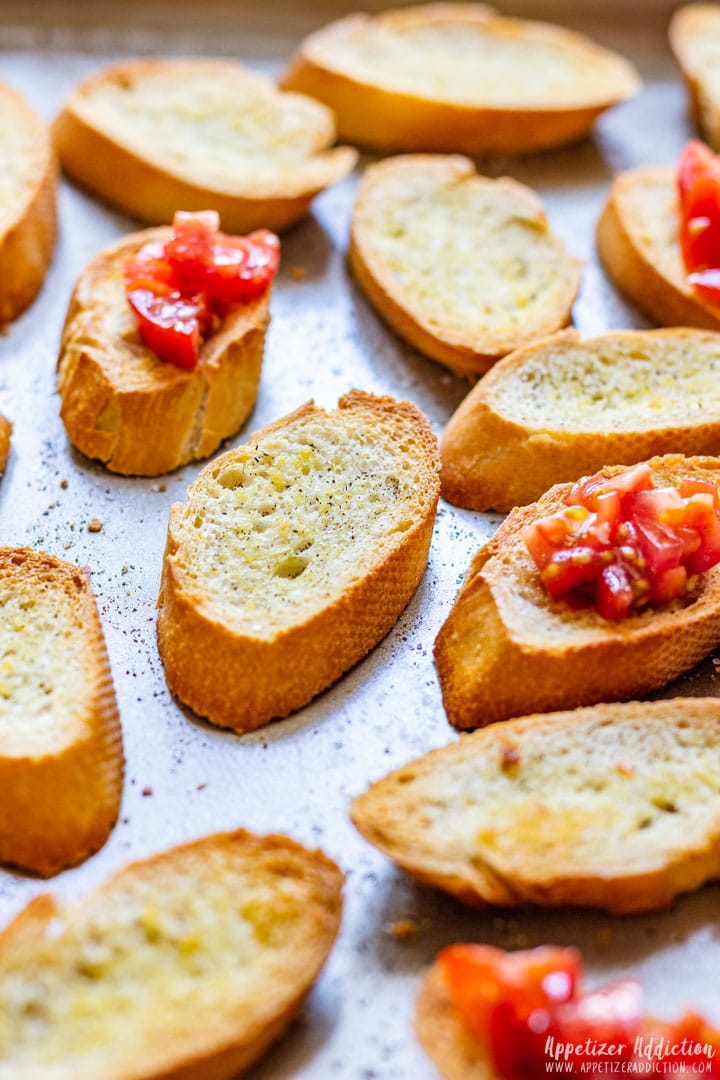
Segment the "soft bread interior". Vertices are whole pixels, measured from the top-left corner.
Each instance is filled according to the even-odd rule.
[[[434,478],[424,466],[425,445],[417,424],[400,417],[351,408],[334,417],[318,410],[266,434],[261,440],[227,454],[206,479],[191,488],[181,522],[182,561],[187,587],[201,596],[205,613],[215,615],[233,629],[260,639],[272,639],[279,627],[300,623],[382,562],[416,521],[426,518],[434,497]]]
[[[500,350],[531,338],[544,327],[556,328],[572,300],[578,265],[549,227],[540,202],[532,191],[510,180],[492,180],[477,176],[463,158],[410,157],[393,168],[380,167],[372,180],[366,180],[354,214],[353,234],[362,258],[382,287],[423,326],[446,339],[485,351],[494,344]]]
[[[80,118],[147,160],[189,182],[237,195],[266,184],[265,196],[272,195],[274,190],[296,185],[298,192],[327,181],[334,170],[333,153],[321,154],[334,140],[334,120],[326,106],[301,95],[280,93],[269,79],[231,64],[182,62],[179,67],[169,63],[131,65],[87,83],[71,105]]]
[[[0,162],[0,240],[8,228],[16,223],[23,213],[26,205],[36,193],[38,183],[48,167],[49,147],[42,123],[14,92],[0,84]]]
[[[683,426],[696,420],[716,423],[720,417],[720,335],[694,333],[628,334],[571,343],[566,336],[524,356],[522,363],[504,365],[489,376],[487,399],[489,407],[505,418],[532,428],[555,430],[561,424],[563,431],[646,431],[660,427]]]
[[[307,48],[311,58],[360,81],[372,82],[395,90],[461,105],[516,108],[564,107],[620,98],[635,84],[627,63],[585,40],[550,26],[494,17],[491,11],[478,5],[437,5],[340,24],[345,32],[328,35],[324,41],[322,30]]]

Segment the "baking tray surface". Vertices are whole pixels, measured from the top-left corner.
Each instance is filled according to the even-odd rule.
[[[293,717],[241,739],[200,722],[170,698],[155,644],[155,608],[168,512],[202,466],[150,480],[114,477],[70,449],[60,420],[54,386],[59,336],[73,282],[97,250],[137,225],[64,183],[60,195],[60,236],[53,265],[39,299],[0,342],[0,410],[15,422],[12,453],[0,489],[0,544],[31,544],[90,568],[103,620],[123,722],[127,770],[121,819],[105,848],[86,863],[47,883],[0,871],[0,924],[47,887],[66,896],[79,895],[126,862],[207,832],[242,826],[260,832],[280,831],[327,851],[348,873],[342,935],[299,1023],[252,1074],[255,1079],[431,1080],[436,1075],[412,1036],[412,1008],[420,974],[441,946],[462,938],[518,948],[551,941],[581,948],[593,983],[628,974],[642,978],[651,1011],[671,1014],[690,1004],[720,1022],[718,908],[720,888],[712,886],[682,899],[664,914],[624,919],[582,911],[477,912],[412,883],[359,837],[347,818],[348,801],[391,768],[455,738],[444,716],[431,650],[472,554],[501,520],[440,504],[428,570],[416,595],[389,635],[335,686]],[[344,258],[357,175],[316,199],[313,214],[285,237],[257,406],[248,425],[230,445],[312,397],[328,408],[352,386],[411,399],[424,410],[439,435],[468,386],[399,341],[379,320],[349,277]],[[527,159],[494,159],[482,167],[493,175],[510,174],[539,190],[554,228],[587,266],[573,316],[582,335],[646,324],[607,282],[594,257],[593,231],[612,173],[640,163],[673,163],[690,130],[683,91],[664,44],[664,8],[647,5],[606,28],[605,40],[622,49],[649,77],[642,95],[603,117],[593,138],[569,149]],[[286,24],[270,6],[253,5],[249,32],[237,35],[244,6],[204,3],[202,21],[172,20],[173,5],[122,5],[81,5],[84,22],[70,4],[0,5],[0,78],[21,90],[50,119],[73,84],[109,60],[134,53],[234,53],[265,70],[277,70],[304,25],[300,5],[291,5]],[[665,693],[717,693],[716,658],[712,657]],[[417,927],[415,936],[403,939],[393,931],[407,919]],[[571,21],[589,18],[590,6],[578,6]],[[101,532],[87,531],[93,517],[103,523]],[[552,19],[552,4],[534,13]]]

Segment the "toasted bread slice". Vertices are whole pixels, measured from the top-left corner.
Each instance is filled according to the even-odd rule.
[[[597,117],[609,107],[636,93],[641,83],[630,63],[579,35],[549,24],[497,17],[490,7],[478,4],[440,3],[383,12],[374,16],[359,14],[340,19],[306,38],[281,84],[317,98],[335,111],[340,138],[379,150],[460,152],[474,156],[494,152],[529,152],[562,145],[587,135]]]
[[[32,301],[40,288],[52,256],[56,233],[56,190],[57,168],[48,128],[23,97],[7,86],[0,84],[0,222],[0,326],[16,318]]]
[[[355,276],[378,313],[408,342],[460,375],[476,376],[487,370],[497,358],[567,324],[580,279],[580,265],[550,229],[538,196],[530,189],[508,178],[494,180],[478,176],[471,160],[454,156],[409,155],[388,159],[366,169],[353,215],[349,260]]]
[[[12,427],[12,423],[0,414],[0,476],[4,471],[5,467],[10,450]]]
[[[720,334],[689,329],[621,331],[582,341],[574,330],[564,331],[516,352],[500,361],[472,390],[451,419],[441,442],[442,496],[453,504],[474,509],[505,511],[536,499],[552,485],[598,471],[605,463],[630,464],[664,453],[711,454],[720,453]]]
[[[111,204],[149,224],[170,224],[175,210],[217,209],[225,232],[244,233],[260,227],[281,231],[306,214],[314,195],[352,171],[358,154],[349,147],[329,148],[336,138],[333,114],[321,104],[301,95],[280,93],[269,79],[228,60],[168,59],[132,60],[102,71],[80,84],[54,122],[53,134],[63,170],[73,180]]]
[[[597,228],[597,248],[604,267],[621,292],[653,321],[665,326],[686,326],[715,330],[720,329],[720,308],[706,303],[688,282],[679,245],[679,219],[674,169],[666,167],[641,167],[616,175]]]
[[[586,905],[621,913],[653,910],[668,905],[674,897],[720,875],[720,699],[678,699],[605,705],[513,720],[478,731],[394,771],[352,802],[352,819],[363,835],[411,874],[474,904]]]
[[[443,976],[438,965],[434,964],[425,975],[416,1001],[415,1030],[419,1041],[437,1068],[442,1080],[499,1080],[498,1074],[486,1049],[479,1041],[472,1038],[452,1006]]]
[[[245,732],[300,708],[357,662],[388,632],[412,596],[425,570],[439,490],[438,445],[423,415],[413,404],[353,391],[340,400],[338,410],[329,414],[310,403],[250,438],[248,444],[223,455],[206,467],[189,490],[186,506],[176,504],[171,510],[159,603],[158,639],[168,684],[181,701],[216,724]]]
[[[73,292],[62,337],[58,363],[61,415],[71,442],[88,457],[99,459],[113,472],[151,476],[163,474],[190,461],[208,457],[224,439],[235,433],[248,417],[254,405],[259,383],[268,313],[270,291],[230,313],[201,347],[199,365],[189,371],[159,359],[141,340],[125,291],[122,266],[147,242],[169,240],[173,230],[165,227],[131,234],[98,254],[84,271]]]
[[[0,757],[0,860],[48,876],[87,857],[104,844],[117,818],[122,789],[123,759],[119,718],[102,629],[87,573],[50,555],[26,549],[0,548]]]
[[[49,896],[35,899],[0,937],[0,1080],[228,1080],[249,1066],[286,1028],[318,974],[333,943],[340,921],[342,875],[334,862],[282,836],[257,837],[242,831],[208,837],[127,867],[78,903],[58,909]]]
[[[720,150],[720,79],[718,75],[718,53],[720,49],[720,11],[716,4],[692,3],[679,8],[672,17],[669,29],[669,41],[689,92],[691,111],[696,124],[703,136],[716,151]]]
[[[489,542],[476,555],[453,607],[435,642],[435,656],[446,712],[451,723],[460,728],[472,728],[524,714],[632,698],[664,685],[694,665],[720,642],[720,564],[701,576],[696,591],[681,600],[644,608],[617,622],[608,622],[593,608],[572,608],[565,602],[550,599],[522,539],[522,531],[532,522],[560,509],[571,484],[555,485],[535,503],[513,510]],[[677,486],[686,475],[720,482],[720,458],[670,455],[649,460],[656,486]],[[609,477],[623,471],[625,466],[611,466],[601,471]]]

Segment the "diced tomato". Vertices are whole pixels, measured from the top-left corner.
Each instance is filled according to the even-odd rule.
[[[155,241],[144,246],[123,268],[128,302],[136,315],[142,341],[161,358],[185,368],[192,368],[197,363],[201,341],[206,337],[212,324],[212,316],[225,317],[234,305],[248,302],[267,290],[279,266],[279,240],[268,230],[259,230],[246,237],[228,236],[218,232],[219,218],[215,210],[194,213],[179,212],[175,214],[172,238],[165,243]]]
[[[680,229],[679,239],[683,261],[691,283],[707,302],[720,304],[720,160],[703,143],[693,139],[684,149],[678,166],[677,183],[679,203]]]
[[[684,498],[689,498],[693,495],[702,493],[709,494],[713,497],[715,508],[718,509],[718,488],[716,483],[698,478],[685,477],[681,482],[679,493]]]
[[[660,1025],[655,1024],[649,1033],[655,1036],[656,1045],[666,1046],[666,1052],[660,1055],[658,1061],[658,1071],[665,1072],[665,1065],[670,1063],[670,1069],[677,1075],[676,1070],[681,1066],[685,1067],[686,1075],[709,1077],[713,1080],[720,1078],[720,1031],[714,1028],[700,1015],[692,1011],[686,1011],[677,1021]]]
[[[567,1059],[573,1073],[581,1074],[589,1059],[582,1051],[589,1044],[604,1044],[613,1047],[612,1061],[629,1061],[633,1056],[636,1037],[641,1033],[643,1016],[643,995],[641,985],[636,980],[622,980],[590,993],[578,995],[575,999],[556,1007],[552,1017],[550,1031],[562,1044],[572,1044],[579,1052],[570,1054]]]
[[[586,477],[576,483],[565,498],[565,502],[569,505],[577,504],[582,505],[591,510],[595,510],[598,497],[611,492],[617,492],[621,497],[628,494],[651,488],[653,484],[650,466],[646,463],[640,463],[621,472],[610,478],[606,477],[599,473],[590,477]]]
[[[607,564],[602,553],[589,547],[574,546],[556,552],[552,559],[540,573],[542,583],[553,598],[557,598],[581,585],[595,580]]]
[[[613,621],[624,618],[628,613],[631,607],[635,596],[631,576],[627,566],[622,561],[616,561],[603,568],[596,582],[594,598],[597,609],[604,618]]]

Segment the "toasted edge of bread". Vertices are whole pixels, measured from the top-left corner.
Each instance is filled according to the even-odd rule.
[[[61,401],[60,413],[70,441],[88,457],[100,460],[110,471],[123,474],[151,476],[164,474],[191,461],[209,457],[224,439],[236,433],[251,413],[258,389],[269,310],[270,288],[258,298],[240,306],[226,316],[201,347],[198,365],[189,371],[157,358],[141,341],[123,288],[122,267],[144,244],[170,238],[170,228],[156,228],[128,235],[96,255],[80,276],[71,299],[61,341],[58,363],[58,385]]]
[[[301,708],[366,655],[391,628],[415,592],[426,567],[439,491],[439,457],[436,440],[423,414],[413,404],[354,390],[342,397],[335,412],[326,414],[311,402],[251,436],[246,446],[222,455],[204,469],[192,487],[196,491],[242,458],[248,448],[261,448],[264,437],[316,417],[326,421],[329,431],[351,412],[367,416],[367,430],[380,438],[381,426],[389,421],[399,438],[411,432],[418,449],[417,488],[424,491],[424,513],[410,523],[380,558],[362,565],[362,574],[300,621],[288,622],[275,629],[270,637],[234,629],[215,614],[186,565],[183,504],[171,507],[158,608],[158,642],[168,684],[173,693],[200,715],[221,726],[247,732]]]
[[[3,474],[10,451],[11,445],[12,424],[5,416],[0,415],[0,476]]]
[[[720,21],[716,4],[690,3],[679,8],[673,13],[668,30],[669,43],[687,88],[691,115],[696,126],[716,152],[720,149],[720,98],[712,86],[713,61],[710,56],[704,56],[704,49],[708,44],[720,42]]]
[[[708,774],[702,764],[672,787],[671,775],[698,746],[711,757],[720,743],[720,698],[675,698],[649,702],[602,704],[570,711],[526,716],[477,731],[389,773],[352,801],[351,818],[362,835],[408,873],[473,905],[586,906],[623,914],[656,910],[668,906],[674,898],[720,876],[720,797],[712,779],[697,781]],[[658,823],[652,817],[674,823],[658,833],[642,831]],[[617,800],[618,820],[607,819],[608,801]],[[554,791],[538,794],[552,772]],[[647,774],[656,753],[659,757],[657,774]],[[475,815],[475,807],[486,807],[484,819]],[[568,761],[558,757],[558,750],[570,754]],[[691,782],[699,783],[697,798]],[[494,827],[497,837],[485,833]],[[576,787],[587,794],[575,796]]]
[[[500,409],[496,396],[505,379],[515,380],[523,370],[541,366],[551,372],[559,353],[578,348],[611,356],[615,345],[631,351],[634,346],[645,355],[655,349],[664,371],[672,359],[672,348],[713,344],[720,358],[720,335],[684,327],[667,330],[611,332],[582,342],[576,330],[564,330],[505,357],[472,389],[451,418],[441,440],[441,495],[455,505],[478,510],[506,511],[535,500],[552,485],[598,471],[605,463],[632,464],[656,455],[680,451],[688,455],[716,454],[720,449],[720,419],[703,410],[703,399],[686,391],[681,377],[673,386],[677,396],[688,395],[687,422],[668,422],[660,406],[653,411],[653,428],[637,429],[629,420],[625,426],[601,429],[578,429],[575,416],[564,412],[562,402],[558,403],[551,424],[535,424],[513,414],[514,399],[507,394]],[[616,359],[617,367],[632,372],[633,358],[622,353]],[[613,393],[613,406],[620,395]],[[526,392],[532,394],[534,382]]]
[[[262,76],[250,72],[234,62],[223,60],[165,58],[129,61],[106,69],[80,83],[52,125],[54,142],[65,174],[95,195],[147,224],[170,224],[176,210],[217,209],[225,232],[244,233],[263,227],[278,232],[287,229],[308,212],[311,201],[320,191],[350,174],[357,160],[357,152],[351,147],[331,147],[335,137],[334,117],[318,102],[311,102],[318,110],[314,168],[310,177],[288,164],[281,183],[256,180],[240,190],[226,190],[212,179],[201,185],[147,157],[82,114],[82,101],[105,83],[129,84],[135,76],[161,69],[176,70],[180,83],[211,78],[214,69],[237,72],[244,82],[270,83]]]
[[[123,769],[122,736],[111,671],[96,603],[90,587],[88,572],[45,553],[25,548],[0,548],[0,565],[17,585],[17,591],[32,603],[42,578],[51,581],[83,630],[73,638],[70,648],[79,649],[78,637],[82,636],[87,685],[76,690],[86,695],[80,736],[60,747],[46,748],[39,744],[35,752],[21,757],[0,750],[0,860],[47,877],[86,858],[104,845],[117,819],[122,791]]]
[[[720,565],[701,575],[696,593],[687,600],[645,608],[615,623],[606,621],[594,608],[571,609],[564,601],[552,601],[521,538],[522,531],[537,519],[560,510],[571,483],[555,485],[536,502],[513,510],[487,544],[477,552],[449,615],[435,640],[434,655],[448,721],[458,728],[474,728],[515,716],[637,697],[672,681],[706,656],[720,641]],[[720,483],[720,458],[667,455],[649,460],[658,486],[677,484],[684,476],[696,476]],[[601,470],[606,477],[619,474],[626,466],[610,466]]]
[[[284,1032],[300,1008],[326,960],[340,926],[343,874],[335,863],[318,850],[311,850],[282,835],[259,836],[239,830],[211,835],[126,866],[79,901],[59,906],[51,895],[38,896],[0,933],[0,986],[4,967],[21,968],[25,976],[32,971],[34,954],[46,965],[54,949],[62,949],[62,936],[68,929],[76,939],[83,924],[96,935],[95,946],[102,943],[103,921],[112,923],[120,891],[140,887],[155,878],[158,884],[151,914],[162,915],[163,875],[169,872],[176,878],[182,873],[190,880],[199,861],[215,863],[221,881],[224,862],[227,874],[242,872],[245,863],[254,879],[266,877],[268,887],[283,876],[302,884],[305,907],[301,917],[308,923],[303,948],[310,963],[299,977],[296,961],[289,963],[281,981],[277,972],[267,974],[251,1010],[237,1011],[210,1024],[211,1017],[200,1015],[197,1029],[168,1032],[161,1000],[153,1000],[153,1010],[141,1018],[143,1041],[150,1044],[151,1061],[139,1060],[128,1069],[126,1060],[120,1067],[113,1059],[113,1045],[108,1043],[103,1077],[109,1080],[229,1080],[252,1065]],[[54,1078],[89,1077],[82,1047],[57,1071],[57,1062],[48,1066]],[[48,1075],[41,1063],[11,1074],[14,1080],[38,1080]],[[146,1034],[153,1016],[161,1023],[155,1044]],[[133,1004],[128,1007],[128,1038],[132,1038]],[[235,891],[228,898],[230,904],[238,904],[241,899]],[[8,1077],[0,1055],[0,1077]],[[53,1032],[46,1030],[42,1037],[47,1045]],[[147,950],[151,954],[153,938],[149,930]],[[52,936],[47,933],[50,922],[57,924]],[[212,971],[198,978],[213,978]]]
[[[468,1034],[461,1020],[453,1009],[439,965],[435,963],[425,974],[417,997],[414,1026],[418,1040],[439,1071],[444,1080],[497,1080],[497,1074],[485,1049]]]
[[[550,333],[567,324],[580,282],[581,263],[570,254],[548,226],[540,199],[533,190],[508,178],[494,180],[480,176],[470,160],[461,156],[402,155],[386,159],[368,167],[361,182],[352,218],[351,240],[348,256],[352,272],[373,307],[398,335],[426,355],[443,364],[458,375],[474,378],[488,370],[497,359],[536,338]],[[439,192],[458,189],[461,185],[492,192],[499,205],[507,208],[508,216],[533,223],[527,227],[542,231],[556,260],[565,264],[553,275],[553,284],[563,277],[565,286],[562,295],[548,298],[543,316],[516,326],[509,316],[517,311],[508,309],[508,318],[501,329],[484,323],[479,312],[475,323],[462,326],[448,319],[441,323],[430,313],[424,312],[418,302],[408,304],[395,271],[375,248],[383,230],[363,220],[374,194],[403,176],[410,180],[425,176]],[[443,267],[439,263],[437,273],[442,277]],[[429,193],[428,204],[432,208],[432,197]]]
[[[683,326],[714,330],[720,330],[720,308],[704,303],[688,282],[681,258],[674,171],[668,167],[650,166],[629,170],[615,176],[597,227],[597,250],[604,268],[618,289],[641,311],[652,320],[662,326]],[[668,223],[673,234],[654,240],[643,235],[642,227],[628,211],[627,200],[643,190],[667,196],[663,208],[663,220],[655,223],[666,232]]]
[[[25,190],[20,195],[17,212],[0,232],[0,325],[10,322],[22,313],[34,299],[42,284],[54,250],[57,227],[56,193],[57,179],[57,167],[48,127],[22,96],[7,86],[0,84],[0,108],[2,108],[4,126],[16,125],[31,136],[37,161],[26,180]]]
[[[284,88],[309,94],[328,105],[335,112],[339,137],[368,148],[389,151],[464,153],[473,156],[491,153],[524,153],[553,148],[575,141],[586,135],[604,110],[637,93],[641,83],[630,62],[567,29],[549,24],[497,17],[492,8],[482,4],[435,3],[371,15],[353,14],[332,23],[304,39],[280,83]],[[533,88],[524,100],[506,104],[463,103],[442,98],[442,92],[411,90],[395,72],[382,80],[342,62],[343,44],[379,24],[389,34],[418,26],[430,28],[446,23],[460,24],[523,39],[529,43],[537,39],[581,56],[601,57],[613,75],[613,88],[601,85],[592,99],[581,95],[560,105],[544,102]],[[517,81],[518,71],[508,72],[508,82]]]

